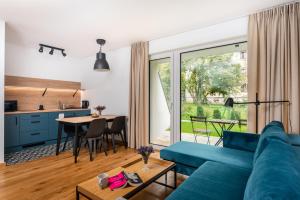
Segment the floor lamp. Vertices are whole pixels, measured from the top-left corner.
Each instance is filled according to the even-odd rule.
[[[229,107],[233,107],[233,104],[255,104],[256,110],[255,108],[256,114],[256,133],[258,133],[258,107],[260,104],[273,103],[279,103],[290,102],[287,100],[271,101],[260,101],[258,98],[258,93],[256,93],[256,100],[251,102],[234,102],[233,98],[230,97],[228,98],[227,99],[224,105],[224,106]]]

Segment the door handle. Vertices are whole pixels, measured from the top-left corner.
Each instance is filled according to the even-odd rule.
[[[32,136],[36,135],[40,135],[40,133],[38,132],[36,133],[31,133]]]
[[[30,123],[40,123],[40,121],[33,121]]]

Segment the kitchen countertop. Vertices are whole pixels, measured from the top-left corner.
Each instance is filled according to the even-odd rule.
[[[22,114],[37,113],[41,113],[56,112],[62,112],[75,111],[79,111],[90,110],[89,108],[85,109],[80,108],[78,109],[63,109],[65,110],[58,109],[54,109],[38,110],[34,110],[22,111],[6,112],[5,111],[5,115],[18,114]]]

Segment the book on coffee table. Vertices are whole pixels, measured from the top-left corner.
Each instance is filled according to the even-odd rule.
[[[121,172],[114,176],[109,177],[108,180],[108,184],[110,189],[113,190],[120,188],[123,188],[127,186],[127,185],[134,186],[138,186],[142,184],[143,182],[142,180],[137,173],[126,173],[125,171],[121,171]]]

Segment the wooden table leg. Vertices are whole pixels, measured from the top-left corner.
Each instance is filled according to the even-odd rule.
[[[60,154],[59,153],[60,145],[61,141],[62,133],[63,124],[60,122],[58,124],[58,129],[57,142],[56,151],[56,155]]]
[[[76,122],[75,127],[75,134],[74,138],[73,142],[74,140],[73,149],[73,154],[75,158],[75,163],[77,163],[77,155],[78,141],[78,125]]]

